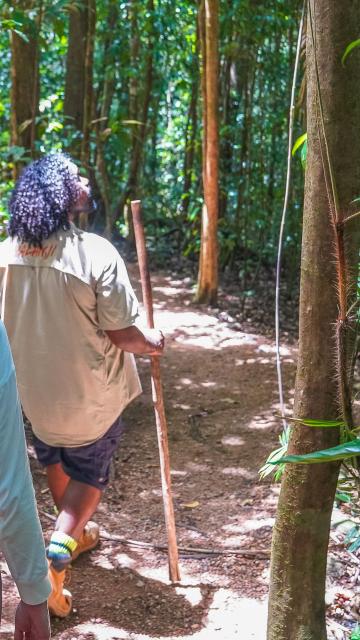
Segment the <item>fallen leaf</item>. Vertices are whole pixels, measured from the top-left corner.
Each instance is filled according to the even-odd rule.
[[[193,501],[185,504],[182,504],[182,507],[192,509],[198,507],[200,503],[197,501]]]

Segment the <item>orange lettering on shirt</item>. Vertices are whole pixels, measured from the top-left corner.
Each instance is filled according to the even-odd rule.
[[[36,257],[40,257],[46,259],[54,255],[56,250],[56,244],[52,244],[45,247],[35,247],[31,246],[27,243],[23,243],[18,246],[17,252],[19,256],[24,257],[31,256]]]

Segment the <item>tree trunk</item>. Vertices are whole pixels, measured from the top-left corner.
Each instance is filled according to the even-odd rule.
[[[78,132],[80,137],[80,146],[76,143],[72,145],[71,152],[74,156],[80,159],[83,166],[90,171],[90,132],[93,110],[93,54],[96,18],[96,11],[95,0],[87,0],[82,7],[72,6],[69,21],[69,38],[66,65],[65,94],[64,103],[64,115],[70,117],[70,121]],[[80,228],[84,229],[88,228],[88,216],[87,212],[80,212],[78,223]]]
[[[308,151],[305,190],[301,277],[299,354],[296,382],[294,414],[298,418],[331,419],[339,416],[337,374],[335,360],[335,325],[337,317],[336,269],[334,263],[334,231],[330,221],[329,202],[325,184],[319,140],[319,106],[317,95],[314,52],[308,17],[307,40],[307,85]],[[326,640],[324,595],[327,551],[331,514],[339,467],[337,463],[306,465],[288,465],[283,479],[273,539],[268,626],[268,640]],[[335,174],[341,211],[348,212],[351,200],[358,194],[360,159],[360,139],[358,135],[359,109],[359,80],[356,59],[348,59],[345,69],[341,64],[341,57],[347,45],[358,37],[357,30],[360,14],[360,2],[351,0],[330,3],[326,0],[311,0],[318,64],[327,140]],[[289,449],[290,453],[304,453],[333,446],[338,442],[338,431],[330,429],[313,429],[297,425],[292,431]],[[358,220],[349,224],[346,236],[346,246],[349,266],[355,276],[359,246]]]
[[[232,7],[232,0],[228,0],[227,5],[227,10],[229,17],[229,24],[227,38],[224,49],[225,49],[224,57],[222,65],[220,65],[221,89],[220,93],[222,97],[221,127],[223,132],[220,148],[220,171],[222,187],[219,199],[219,218],[226,218],[228,199],[228,194],[231,182],[232,172],[234,137],[234,131],[232,124],[233,107],[231,94],[232,86],[232,71],[234,63],[233,56],[234,21],[231,13]]]
[[[94,45],[96,22],[96,0],[87,0],[87,21],[86,40],[84,66],[84,95],[83,118],[82,134],[81,155],[81,162],[87,170],[90,166],[90,139],[91,125],[93,110],[93,61]]]
[[[215,304],[217,299],[218,277],[218,247],[217,232],[219,197],[218,173],[219,155],[218,114],[218,11],[218,0],[202,0],[200,11],[200,32],[202,55],[202,83],[203,105],[203,176],[204,202],[202,216],[201,247],[196,302]]]
[[[196,136],[197,132],[198,110],[198,90],[199,82],[198,71],[199,57],[198,53],[199,37],[199,29],[197,29],[196,40],[196,45],[192,65],[192,80],[191,95],[188,112],[185,133],[185,148],[183,172],[184,176],[183,191],[183,197],[180,209],[184,220],[186,220],[190,202],[190,194],[192,183],[192,177],[194,164]]]
[[[69,20],[69,29],[68,46],[66,62],[65,94],[64,101],[64,114],[70,118],[69,122],[74,125],[75,129],[80,132],[83,131],[84,113],[85,83],[85,68],[86,46],[88,22],[87,7],[77,8],[72,1]],[[80,155],[79,148],[76,155]]]
[[[107,136],[105,131],[108,129],[110,113],[115,87],[115,81],[114,58],[111,48],[112,37],[118,21],[118,7],[116,3],[112,3],[109,8],[107,24],[107,31],[104,44],[104,52],[103,56],[105,69],[104,71],[105,75],[101,92],[102,96],[101,101],[97,113],[98,122],[96,128],[97,147],[96,150],[96,167],[105,221],[105,236],[110,240],[112,232],[112,218],[110,188],[110,181],[105,158],[105,149]]]
[[[38,35],[41,27],[43,7],[41,3],[38,13],[36,24],[36,31],[24,26],[24,34],[28,40],[27,42],[11,30],[11,145],[24,147],[33,159],[35,155],[36,123],[36,117],[38,113],[39,93]],[[21,0],[12,4],[14,8],[25,13],[34,10],[34,0]],[[18,177],[21,167],[21,163],[17,163],[14,168],[14,178]]]
[[[136,119],[140,119],[141,125],[134,132],[129,173],[126,185],[117,205],[114,221],[123,215],[126,203],[129,199],[137,197],[138,182],[142,163],[144,146],[148,130],[148,124],[149,110],[152,94],[154,70],[154,41],[155,37],[154,30],[154,0],[148,0],[147,6],[150,22],[150,28],[147,45],[147,52],[145,65],[144,82],[143,88],[141,92],[135,96],[134,89],[134,85],[131,86],[133,93],[130,97],[129,105],[130,109],[129,116],[133,111],[136,98],[137,110],[138,115]],[[133,244],[133,235],[132,228],[130,225],[129,230],[129,242]]]

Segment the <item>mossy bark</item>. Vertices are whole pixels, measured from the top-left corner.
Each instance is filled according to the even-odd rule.
[[[331,222],[329,199],[325,183],[319,133],[319,107],[311,29],[307,24],[307,109],[308,153],[305,186],[301,275],[299,354],[296,382],[294,415],[302,418],[329,419],[338,417],[341,412],[339,404],[339,372],[337,368],[336,324],[338,319],[338,287],[335,259],[335,229]],[[310,465],[288,465],[283,479],[273,539],[267,640],[326,640],[324,599],[327,549],[331,514],[339,467],[337,463]],[[333,164],[340,207],[344,217],[350,213],[351,201],[358,196],[360,183],[359,88],[358,60],[349,58],[344,69],[340,59],[347,45],[358,37],[357,33],[360,16],[360,1],[346,0],[330,3],[326,0],[311,0],[311,5],[327,140]],[[292,453],[304,453],[337,445],[339,432],[331,429],[312,429],[299,425],[293,429],[288,450]],[[345,241],[347,260],[347,292],[351,296],[350,279],[355,277],[359,247],[359,218],[345,227]]]

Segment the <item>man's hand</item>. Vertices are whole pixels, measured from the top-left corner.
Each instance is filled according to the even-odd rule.
[[[47,602],[35,605],[30,605],[20,601],[15,614],[15,627],[14,640],[49,640],[51,636],[49,616]]]
[[[151,343],[154,346],[153,351],[147,353],[148,355],[153,356],[161,356],[163,353],[165,345],[165,338],[161,330],[155,329],[146,329],[146,337],[150,347]],[[145,330],[142,330],[144,334]]]
[[[121,330],[106,331],[106,333],[110,339],[118,348],[128,352],[140,355],[161,356],[163,352],[165,344],[165,339],[163,333],[157,329],[150,329],[139,327],[134,325]]]

